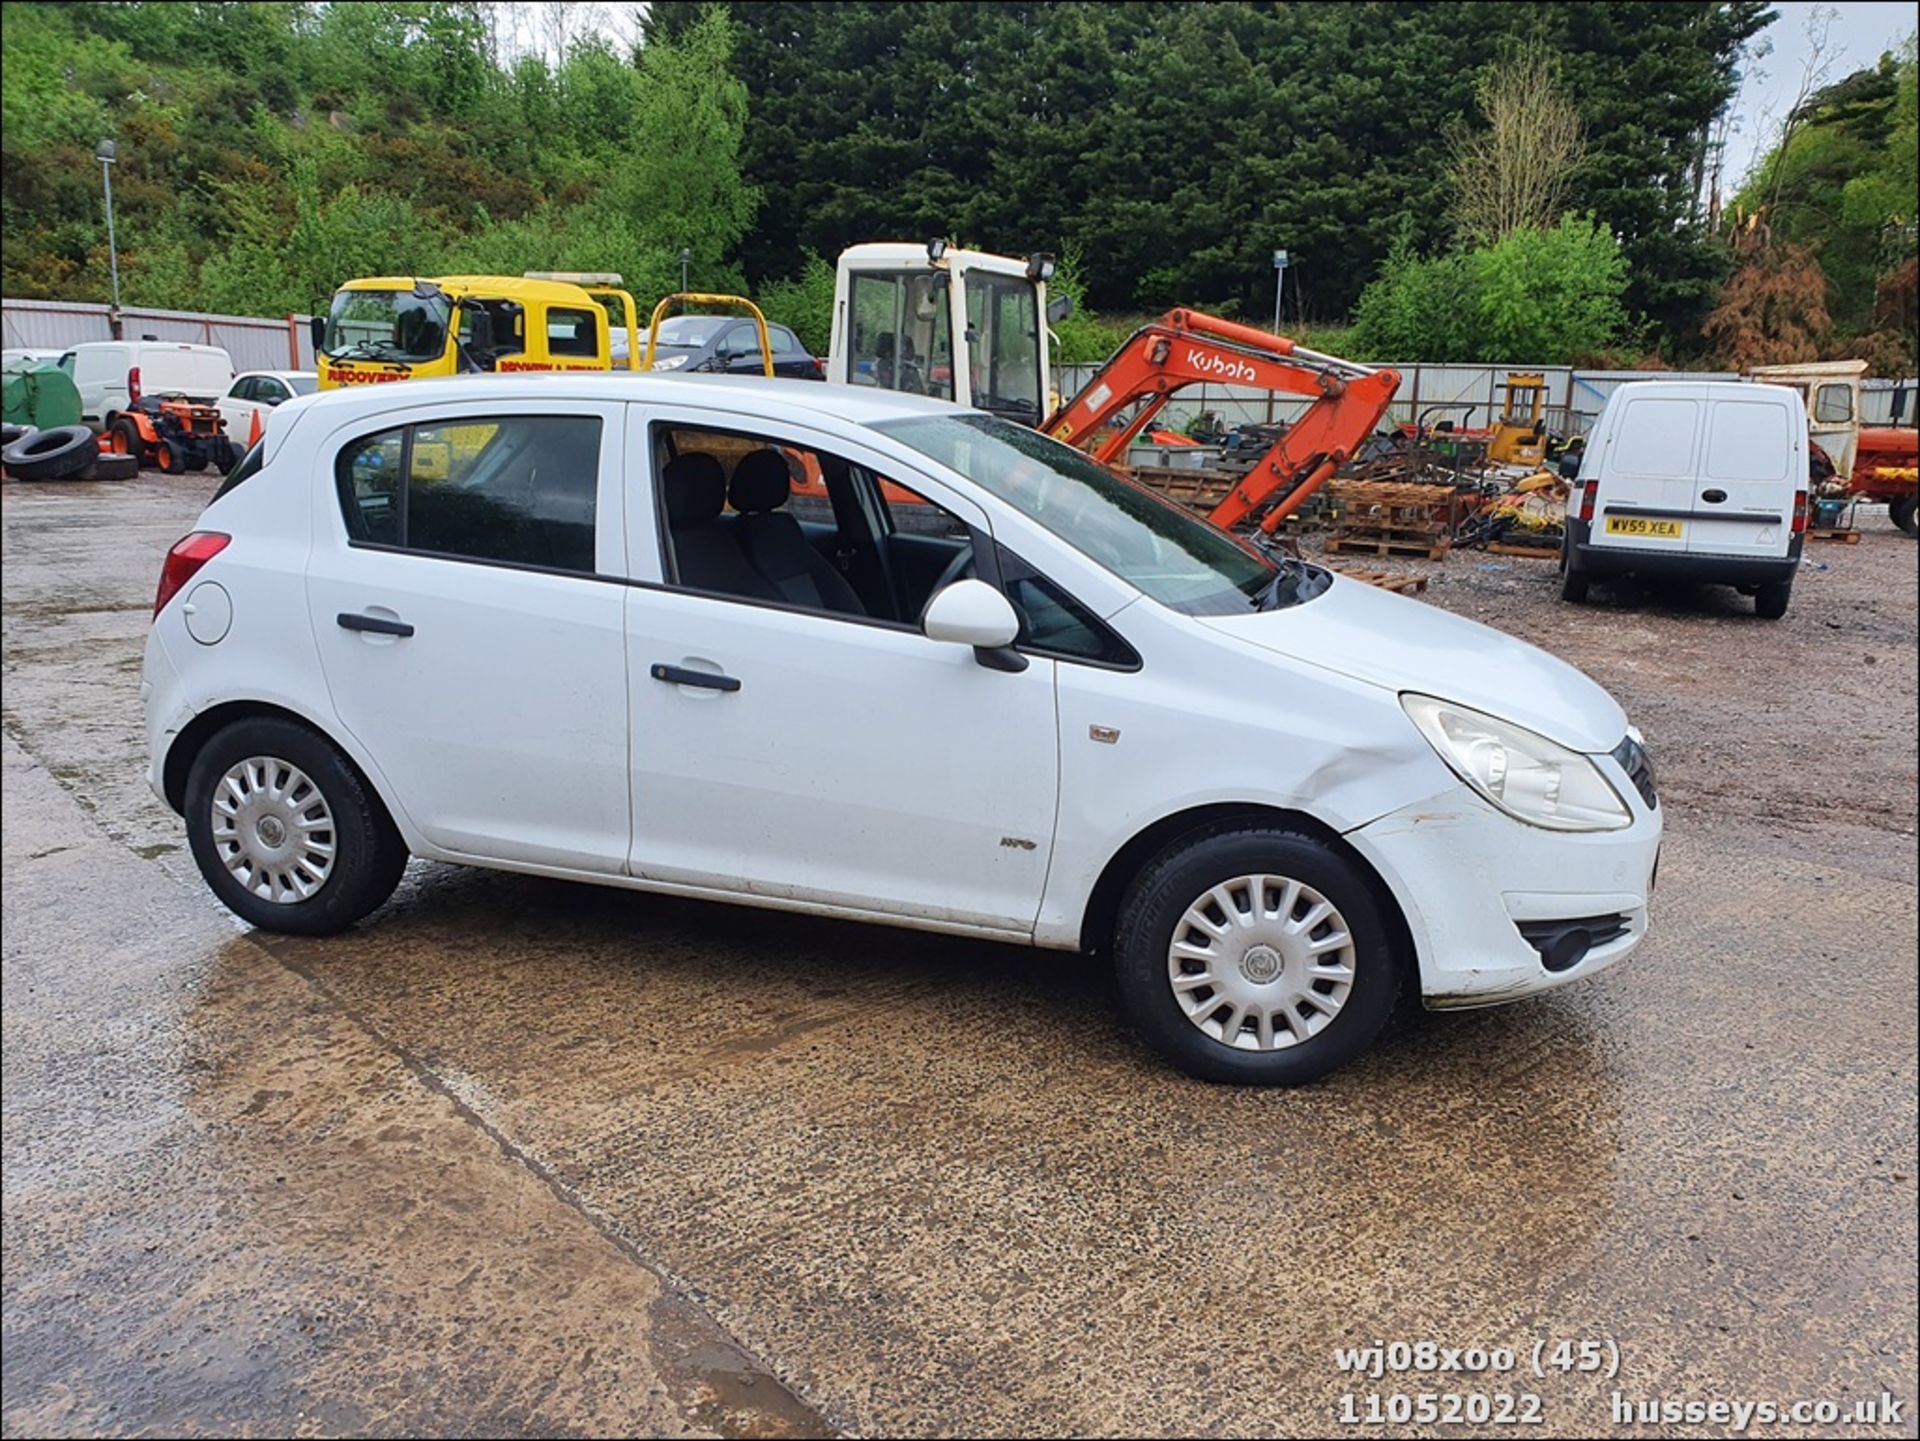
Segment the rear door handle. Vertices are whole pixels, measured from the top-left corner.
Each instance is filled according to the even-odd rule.
[[[706,688],[729,693],[741,690],[741,681],[727,675],[660,663],[650,666],[650,675],[655,679],[666,683]]]
[[[1702,494],[1702,500],[1708,503],[1718,504],[1726,501],[1728,493],[1723,490],[1715,488],[1706,490]]]
[[[337,622],[340,627],[355,631],[411,638],[415,632],[414,626],[406,622],[361,614],[344,612],[337,615]]]

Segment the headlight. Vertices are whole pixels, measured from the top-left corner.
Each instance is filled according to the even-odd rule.
[[[1416,693],[1400,697],[1407,713],[1444,762],[1474,790],[1504,812],[1529,824],[1557,831],[1586,832],[1622,829],[1632,824],[1631,812],[1591,759],[1518,726],[1469,708]]]
[[[682,367],[687,363],[688,357],[684,355],[676,355],[656,359],[650,369],[657,371],[669,371]]]

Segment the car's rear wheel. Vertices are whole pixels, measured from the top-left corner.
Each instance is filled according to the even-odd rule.
[[[295,722],[256,717],[234,723],[209,738],[192,763],[184,796],[190,850],[206,882],[228,909],[261,929],[300,934],[326,934],[341,931],[386,901],[396,887],[408,853],[386,810],[348,759],[327,740]]]
[[[1123,999],[1141,1035],[1175,1066],[1200,1079],[1235,1084],[1302,1084],[1319,1078],[1367,1050],[1395,1006],[1403,971],[1371,881],[1351,859],[1311,836],[1269,825],[1229,822],[1197,830],[1167,847],[1141,871],[1123,900],[1115,933],[1116,970]]]
[[[1903,496],[1892,501],[1889,506],[1889,516],[1898,527],[1910,535],[1920,533],[1920,496]]]
[[[1577,604],[1584,603],[1588,597],[1590,582],[1590,577],[1585,571],[1578,569],[1569,560],[1563,567],[1561,582],[1561,595],[1563,600]]]
[[[1759,617],[1772,620],[1784,617],[1789,607],[1792,586],[1790,581],[1760,585],[1755,592],[1755,610]]]

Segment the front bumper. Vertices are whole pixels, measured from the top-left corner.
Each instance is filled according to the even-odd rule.
[[[1554,832],[1526,825],[1497,811],[1461,784],[1421,804],[1404,807],[1347,834],[1345,838],[1372,864],[1394,893],[1408,924],[1417,955],[1423,1003],[1435,1009],[1483,1006],[1514,1000],[1585,978],[1631,955],[1647,933],[1649,900],[1662,832],[1661,812],[1646,805],[1613,757],[1595,758],[1633,813],[1633,824],[1619,831],[1581,834]],[[1550,970],[1540,951],[1521,933],[1520,925],[1619,916],[1620,934],[1594,945],[1572,964]]]

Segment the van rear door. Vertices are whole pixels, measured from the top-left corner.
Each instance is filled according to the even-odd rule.
[[[1703,401],[1692,395],[1629,393],[1613,402],[1621,408],[1603,440],[1598,463],[1599,486],[1591,542],[1594,547],[1682,553],[1687,549],[1687,530],[1694,498],[1693,482]]]
[[[1751,387],[1746,395],[1708,397],[1702,461],[1694,487],[1693,516],[1684,538],[1689,552],[1777,558],[1787,554],[1796,492],[1806,486],[1806,424],[1798,394],[1783,387]]]

